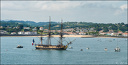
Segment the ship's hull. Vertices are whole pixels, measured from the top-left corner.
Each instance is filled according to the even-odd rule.
[[[49,45],[51,46],[47,46],[41,45],[42,46],[38,46],[34,47],[37,49],[48,50],[66,50],[68,46],[60,46],[60,47],[53,45],[55,46]]]
[[[42,48],[36,47],[36,49],[48,50],[67,50],[64,48]]]
[[[17,48],[23,48],[23,46],[17,46]]]

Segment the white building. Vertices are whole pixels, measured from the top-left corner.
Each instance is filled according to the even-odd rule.
[[[85,33],[84,32],[80,32],[79,35],[85,35]]]
[[[36,31],[37,31],[36,27],[31,30]]]
[[[43,27],[40,27],[39,30],[43,30]]]
[[[30,27],[24,27],[24,29],[28,29],[29,31]]]
[[[91,28],[90,27],[89,32],[95,32],[97,31],[93,29],[95,28]]]
[[[82,29],[83,32],[88,32],[88,30],[86,29]]]
[[[122,36],[126,36],[127,38],[128,34],[128,33],[123,33]]]
[[[18,34],[24,34],[24,32],[23,31],[19,31]]]
[[[100,35],[106,35],[108,33],[102,32],[100,33],[98,34]]]
[[[34,35],[38,33],[36,32],[30,32],[28,31],[23,33],[26,35]]]
[[[8,34],[8,32],[4,30],[0,30],[0,34]]]
[[[3,28],[3,26],[0,26],[0,28]]]
[[[36,32],[32,32],[33,35],[38,33]]]
[[[75,30],[72,28],[68,29],[63,29],[64,32],[73,32]]]
[[[11,32],[12,35],[17,33],[15,32]]]
[[[26,35],[28,35],[32,33],[28,31],[23,33]]]

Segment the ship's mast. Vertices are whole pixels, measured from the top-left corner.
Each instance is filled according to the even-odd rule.
[[[61,27],[60,38],[60,45],[64,45],[62,44],[63,34],[63,22],[62,24],[63,20],[61,18]]]
[[[40,41],[41,39],[41,46],[42,44],[42,39],[43,41],[42,34],[42,30],[41,32],[41,36]]]
[[[50,28],[51,24],[51,17],[49,15],[49,26],[48,37],[48,45],[51,45],[51,38],[50,40],[51,36],[51,32]]]

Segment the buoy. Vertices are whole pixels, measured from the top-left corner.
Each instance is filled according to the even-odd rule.
[[[90,48],[85,48],[88,49]]]
[[[107,51],[109,49],[106,48],[103,50]]]
[[[83,49],[80,50],[83,51]]]

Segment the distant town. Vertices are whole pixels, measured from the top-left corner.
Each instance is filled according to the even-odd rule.
[[[127,37],[128,35],[128,26],[127,26],[128,24],[121,23],[115,24],[100,24],[90,23],[92,24],[88,23],[83,23],[79,22],[81,23],[71,22],[65,22],[64,25],[63,34],[66,35],[90,35],[105,36],[120,36]],[[29,26],[31,25],[24,26],[25,24],[23,26],[23,23],[20,23],[20,25],[17,24],[17,26],[11,26],[14,24],[6,25],[1,25],[0,28],[0,34],[3,35],[40,35],[42,31],[43,36],[44,35],[47,35],[48,31],[48,25],[38,26]],[[51,34],[54,35],[59,35],[60,31],[60,24],[58,23],[56,24],[52,24],[55,26],[51,26],[52,30],[51,28]],[[83,24],[85,25],[82,25]]]

